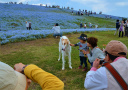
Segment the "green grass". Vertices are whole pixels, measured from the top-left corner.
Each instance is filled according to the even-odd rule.
[[[65,90],[87,90],[85,89],[84,88],[84,80],[86,76],[86,72],[82,72],[82,70],[79,70],[78,67],[80,62],[79,58],[79,54],[78,47],[72,47],[72,54],[71,52],[72,60],[72,64],[73,70],[69,69],[68,64],[68,60],[67,56],[66,59],[65,70],[63,71],[61,70],[62,66],[62,61],[57,61],[59,56],[58,49],[59,38],[57,39],[56,39],[51,36],[48,37],[43,39],[41,39],[30,41],[26,41],[15,43],[11,43],[4,45],[0,46],[0,61],[4,62],[12,66],[13,68],[14,64],[21,62],[25,64],[35,64],[46,71],[51,73],[55,75],[63,81],[65,85]],[[84,33],[88,35],[88,37],[93,37],[91,36],[98,38],[98,45],[101,49],[104,48],[103,44],[107,44],[109,41],[113,40],[117,40],[121,41],[128,47],[127,37],[121,38],[120,38],[116,35],[115,37],[114,35],[114,31],[102,31],[100,32],[86,32]],[[72,33],[67,35],[66,35],[69,39],[72,44],[78,43],[79,41],[80,40],[76,38],[79,37],[81,33],[77,33],[77,34]],[[28,89],[31,90],[41,90],[41,88],[38,84],[34,83],[32,83],[30,88]],[[90,67],[89,63],[88,65],[88,69]]]
[[[110,19],[101,18],[88,16],[80,16],[78,17],[77,15],[76,17],[78,21],[76,23],[76,21],[72,23],[78,24],[76,25],[80,25],[81,22],[84,24],[86,21],[87,27],[89,27],[89,23],[92,23],[93,24],[93,28],[95,28],[96,23],[97,24],[99,28],[104,28],[102,27],[107,28],[115,28],[115,24],[116,20]]]

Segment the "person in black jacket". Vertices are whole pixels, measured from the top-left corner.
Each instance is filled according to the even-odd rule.
[[[120,23],[118,19],[116,22],[116,30],[114,34],[115,36],[116,34],[119,30],[120,26]]]

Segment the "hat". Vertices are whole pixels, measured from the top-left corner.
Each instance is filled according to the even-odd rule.
[[[0,90],[25,90],[25,89],[27,85],[26,76],[16,71],[14,71],[14,69],[8,65],[2,62],[0,62]]]
[[[114,56],[121,56],[126,57],[127,55],[127,49],[126,45],[121,42],[116,40],[113,40],[109,42],[106,47],[105,50],[106,51],[110,54]]]
[[[80,37],[78,37],[78,39],[83,40],[87,40],[87,35],[83,34],[82,33]]]

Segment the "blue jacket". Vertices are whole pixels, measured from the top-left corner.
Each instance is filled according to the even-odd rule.
[[[91,54],[87,54],[88,58],[91,63],[94,61],[95,61],[96,58],[103,59],[105,58],[105,56],[103,52],[103,51],[96,47],[95,47],[91,50],[92,56]]]

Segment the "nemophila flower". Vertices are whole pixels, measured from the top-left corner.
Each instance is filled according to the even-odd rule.
[[[52,27],[56,24],[54,23],[59,23],[61,30],[59,30],[63,33],[70,33],[78,31],[77,32],[93,31],[97,30],[96,31],[110,30],[114,30],[116,29],[106,28],[88,29],[79,29],[79,24],[78,24],[82,18],[82,17],[77,16],[73,16],[69,13],[71,13],[71,10],[64,9],[52,8],[41,7],[39,6],[29,5],[5,4],[0,3],[0,36],[1,44],[5,44],[9,42],[14,42],[24,40],[32,40],[42,38],[48,36],[49,34],[53,34],[53,32]],[[26,26],[25,21],[31,22],[32,26],[32,30],[26,30]]]
[[[0,31],[0,37],[2,40],[1,44],[5,44],[5,43],[18,41],[23,40],[32,40],[42,38],[48,36],[49,34],[53,34],[53,30],[9,30],[11,31],[7,30],[9,31]],[[83,31],[81,32],[89,31],[89,32],[97,30],[98,31],[114,30],[116,29],[113,28],[98,28],[96,29],[62,29],[59,31],[67,33],[77,32],[75,31],[80,32]]]

